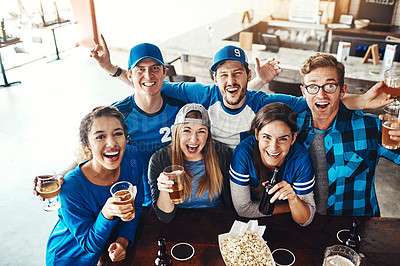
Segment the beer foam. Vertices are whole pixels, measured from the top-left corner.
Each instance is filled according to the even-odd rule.
[[[325,266],[335,265],[340,266],[354,266],[354,265],[349,259],[339,255],[334,255],[326,258],[324,265]]]

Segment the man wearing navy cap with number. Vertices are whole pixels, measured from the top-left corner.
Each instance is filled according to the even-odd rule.
[[[255,115],[263,106],[272,102],[283,102],[287,104],[296,112],[304,111],[308,106],[304,99],[286,95],[272,94],[268,95],[261,91],[247,90],[249,82],[249,88],[258,89],[271,80],[281,71],[275,60],[269,60],[262,67],[256,58],[256,71],[259,76],[251,81],[251,73],[246,56],[242,49],[234,46],[225,46],[214,55],[214,63],[211,68],[214,73],[215,84],[211,85],[206,85],[190,82],[172,83],[164,81],[166,71],[160,50],[157,46],[150,44],[139,44],[131,49],[127,72],[111,64],[109,52],[102,35],[99,44],[91,51],[91,56],[96,59],[101,67],[119,79],[134,86],[135,93],[123,100],[114,104],[125,116],[132,142],[143,155],[144,163],[148,164],[150,156],[158,149],[170,143],[173,121],[180,107],[185,103],[200,103],[208,110],[211,121],[211,129],[214,139],[223,143],[234,149],[238,143],[249,135],[250,124]],[[151,204],[150,190],[147,181],[147,176],[143,176],[145,187],[145,204]]]
[[[300,112],[308,108],[305,99],[281,94],[266,94],[260,91],[254,91],[259,89],[265,84],[272,80],[281,70],[276,59],[269,60],[261,67],[259,61],[256,57],[256,67],[257,77],[251,81],[251,72],[245,52],[239,47],[229,45],[224,47],[215,54],[213,64],[210,69],[214,74],[214,85],[207,85],[191,82],[172,83],[164,81],[161,91],[163,94],[180,100],[186,103],[197,103],[201,104],[208,110],[211,121],[211,129],[214,139],[226,144],[234,149],[238,143],[249,135],[250,124],[255,115],[263,106],[272,102],[282,102],[287,104],[296,112]],[[129,74],[123,75],[125,71],[111,64],[109,52],[103,36],[101,36],[100,41],[91,52],[91,56],[95,58],[101,67],[113,76],[118,76],[122,81],[126,82],[131,79]],[[357,101],[353,96],[351,100],[344,99],[344,103],[351,109],[358,109],[365,101],[360,98]]]

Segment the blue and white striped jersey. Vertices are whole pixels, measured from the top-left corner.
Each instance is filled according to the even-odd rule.
[[[186,103],[198,103],[203,105],[208,111],[211,122],[211,130],[214,139],[228,145],[233,149],[244,139],[249,136],[250,125],[257,112],[264,106],[273,102],[281,102],[285,103],[291,107],[293,111],[298,113],[309,108],[304,98],[300,98],[287,95],[277,94],[267,94],[261,91],[247,90],[246,95],[246,100],[243,106],[238,110],[232,111],[227,109],[223,104],[223,100],[219,88],[215,84],[211,85],[205,85],[197,83],[174,83],[164,82],[162,92],[171,97],[176,98]]]
[[[311,157],[306,149],[299,143],[295,142],[291,147],[283,163],[280,168],[279,175],[281,181],[285,181],[292,186],[296,194],[300,195],[304,195],[312,192],[314,187],[314,174]],[[250,185],[250,187],[257,187],[260,181],[256,174],[256,172],[252,157],[253,150],[256,143],[256,139],[254,136],[250,136],[239,144],[234,151],[229,173],[229,177],[231,181],[239,185],[245,186]]]

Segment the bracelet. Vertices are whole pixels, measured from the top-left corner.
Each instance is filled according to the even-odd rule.
[[[122,71],[122,69],[120,67],[116,66],[117,67],[117,71],[112,75],[110,73],[110,76],[115,77],[117,77],[121,75]]]

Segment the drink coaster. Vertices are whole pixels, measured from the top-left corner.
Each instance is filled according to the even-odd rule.
[[[292,252],[287,249],[281,248],[277,248],[279,249],[275,249],[272,253],[272,255],[276,265],[279,266],[289,266],[294,264],[295,260],[295,256]]]
[[[173,258],[180,261],[184,261],[190,259],[194,254],[194,247],[191,245],[187,243],[178,243],[171,248],[171,254]]]
[[[344,242],[348,239],[350,232],[350,230],[348,229],[342,229],[337,232],[337,238],[340,242],[341,243],[346,243]],[[362,237],[358,236],[360,242],[361,242],[361,238]]]

